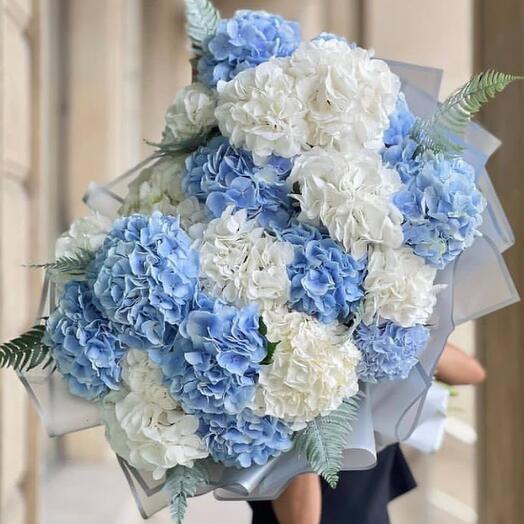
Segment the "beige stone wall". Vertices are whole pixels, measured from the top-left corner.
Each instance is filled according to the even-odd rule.
[[[23,265],[31,261],[39,252],[39,238],[35,234],[34,223],[37,200],[33,197],[37,182],[33,168],[33,145],[34,139],[33,120],[35,105],[33,101],[34,62],[32,53],[33,43],[31,30],[34,20],[31,0],[6,0],[0,4],[0,339],[8,338],[27,328],[30,323],[33,305],[32,294],[34,282],[32,275]],[[33,417],[29,417],[27,397],[15,374],[9,370],[0,370],[0,521],[4,524],[20,524],[34,521],[34,508],[25,486],[34,486],[35,458],[33,453],[35,428]]]

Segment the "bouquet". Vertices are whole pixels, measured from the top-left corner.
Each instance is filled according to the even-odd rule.
[[[241,11],[224,21],[208,0],[187,0],[187,27],[194,51],[194,81],[180,92],[165,114],[165,130],[151,157],[106,187],[91,186],[85,199],[95,212],[75,222],[56,244],[56,260],[44,265],[47,277],[37,326],[0,347],[0,364],[15,367],[35,399],[50,433],[59,434],[102,423],[146,517],[168,503],[175,522],[182,522],[187,497],[213,490],[220,498],[273,498],[297,473],[315,471],[335,487],[339,470],[372,467],[378,447],[406,438],[417,427],[435,363],[454,324],[483,314],[517,299],[500,253],[513,241],[483,166],[497,141],[470,121],[484,103],[519,77],[490,71],[476,76],[439,106],[436,102],[438,71],[385,61],[335,35],[325,33],[303,42],[298,24],[262,11]],[[471,289],[471,281],[488,272],[491,278]]]

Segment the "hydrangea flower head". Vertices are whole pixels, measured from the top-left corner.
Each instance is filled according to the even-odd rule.
[[[485,199],[476,186],[474,168],[462,159],[454,158],[447,158],[442,155],[425,152],[422,158],[419,171],[395,197],[395,204],[403,214],[405,221],[403,225],[404,242],[412,247],[416,255],[424,258],[429,265],[442,269],[460,254],[463,250],[472,245],[475,237],[479,235],[478,229],[482,222],[482,214],[486,205]]]
[[[273,307],[278,304],[285,304],[289,298],[290,283],[286,268],[293,258],[293,248],[289,243],[276,240],[273,236],[265,233],[263,228],[257,226],[255,220],[248,220],[246,210],[241,210],[235,213],[229,207],[220,218],[212,220],[204,233],[199,253],[201,261],[201,282],[203,289],[226,302],[240,307],[255,303],[263,307]]]
[[[354,334],[355,343],[363,355],[357,369],[360,380],[373,383],[385,380],[402,380],[407,378],[412,368],[417,364],[419,355],[426,347],[429,337],[429,329],[419,324],[406,328],[400,326],[392,322],[386,322],[379,325],[375,324],[367,325],[363,323],[359,324]]]
[[[204,53],[198,63],[199,79],[205,84],[211,87],[216,86],[219,81],[229,81],[240,72],[267,61],[273,57],[282,57],[289,56],[297,47],[301,41],[300,28],[298,23],[286,20],[279,16],[262,11],[241,10],[237,12],[233,18],[220,21],[215,34],[206,41]]]
[[[263,311],[263,320],[267,330],[266,336],[269,341],[277,344],[270,364],[261,366],[256,394],[252,405],[257,412],[276,417],[294,425],[302,425],[313,420],[318,416],[324,416],[338,408],[344,399],[354,396],[359,390],[356,369],[361,354],[353,343],[348,328],[336,321],[329,324],[322,323],[306,314],[281,308]]]
[[[364,295],[362,283],[366,265],[365,259],[356,260],[335,242],[315,228],[304,224],[299,224],[280,232],[281,239],[294,245],[295,254],[293,262],[288,265],[288,275],[291,282],[290,303],[294,309],[311,315],[326,323],[330,323],[337,319],[343,322],[348,320],[359,304]]]
[[[228,467],[245,468],[256,465],[260,466],[266,464],[269,459],[291,449],[292,445],[292,430],[287,424],[277,418],[268,416],[260,417],[248,408],[236,415],[216,414],[201,414],[200,433],[209,450],[212,458]]]
[[[134,215],[116,220],[91,268],[94,292],[103,310],[119,332],[121,338],[129,347],[148,348],[172,345],[178,327],[188,314],[197,291],[199,270],[198,253],[191,248],[191,240],[181,228],[177,218],[156,212],[152,216]]]
[[[384,147],[382,151],[382,157],[385,164],[397,170],[401,178],[402,182],[407,183],[415,175],[419,168],[419,159],[416,153],[419,144],[410,136],[415,122],[415,116],[409,109],[407,102],[403,93],[400,93],[396,103],[395,109],[389,118],[389,127],[384,134]]]
[[[123,355],[123,350],[108,321],[95,305],[92,292],[86,282],[71,281],[65,284],[57,309],[51,314],[47,322],[44,343],[52,348],[52,353],[58,369],[65,378],[72,393],[88,400],[99,399],[111,390],[118,390],[121,376],[120,361]]]
[[[258,167],[254,164],[252,156],[247,150],[233,148],[225,137],[216,136],[186,159],[186,172],[183,182],[183,188],[187,194],[196,197],[207,206],[214,217],[220,217],[227,207],[232,206],[235,210],[246,209],[248,213],[248,218],[256,218],[261,226],[269,228],[284,227],[289,222],[293,209],[285,181],[291,170],[291,161],[273,156],[264,167]]]
[[[168,470],[178,465],[192,467],[195,460],[206,458],[209,454],[198,434],[199,422],[197,417],[185,413],[170,395],[167,389],[162,383],[163,377],[159,368],[149,358],[146,352],[130,348],[123,360],[123,378],[121,390],[105,396],[99,406],[102,419],[106,427],[106,436],[115,452],[136,468],[143,470],[150,471],[155,479],[161,479]]]
[[[195,306],[182,326],[175,342],[173,350],[164,356],[160,355],[160,363],[173,397],[181,403],[185,411],[191,413],[239,413],[250,401],[254,395],[260,362],[265,358],[267,352],[265,342],[259,331],[258,307],[254,305],[239,309],[209,298],[204,295],[200,295]]]

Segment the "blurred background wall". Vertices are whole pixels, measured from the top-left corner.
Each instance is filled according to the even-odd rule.
[[[20,266],[30,261],[49,259],[55,237],[75,218],[87,213],[80,199],[89,181],[108,181],[149,153],[143,139],[157,140],[163,126],[163,114],[178,89],[190,81],[189,52],[183,27],[183,0],[0,0],[0,330],[2,340],[14,335],[31,323],[41,278]],[[479,407],[480,419],[476,422],[475,393],[471,388],[461,388],[451,407],[448,434],[442,451],[430,458],[407,450],[421,488],[392,505],[394,524],[457,524],[464,523],[515,524],[521,520],[523,502],[511,494],[513,486],[524,487],[522,444],[522,417],[501,415],[500,406],[508,402],[507,391],[517,407],[522,399],[520,341],[521,307],[517,306],[480,324],[480,348],[490,376]],[[442,96],[465,81],[474,70],[502,62],[506,70],[524,71],[522,60],[523,10],[518,0],[505,0],[504,5],[490,0],[418,0],[216,0],[224,17],[238,8],[266,9],[300,21],[306,38],[328,29],[376,50],[380,57],[439,67],[445,71]],[[100,428],[55,440],[47,440],[15,375],[9,371],[0,371],[0,524],[132,524],[141,520]],[[246,504],[218,504],[209,497],[191,503],[188,524],[205,523],[212,514],[215,524],[250,522]],[[519,116],[503,98],[486,116],[493,130],[511,143],[498,158],[514,159],[524,140],[517,136]],[[517,226],[521,225],[519,194],[500,176],[499,183]],[[466,324],[454,334],[454,340],[471,353],[475,350],[474,326]],[[497,452],[497,422],[504,424],[504,445],[513,447],[511,451]],[[513,106],[522,109],[523,91],[513,87]],[[497,160],[496,172],[515,170],[514,163]],[[512,327],[503,334],[504,348],[498,347],[500,320]],[[519,274],[518,252],[514,249],[509,264]],[[502,348],[515,358],[509,363],[496,355]],[[510,481],[503,490],[492,478],[493,474]],[[151,521],[166,524],[169,518],[162,514]],[[482,446],[476,446],[478,426]],[[485,43],[489,33],[495,46]]]

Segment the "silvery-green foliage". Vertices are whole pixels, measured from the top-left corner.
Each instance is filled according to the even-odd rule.
[[[452,155],[459,155],[463,148],[451,139],[450,135],[462,137],[469,122],[489,100],[493,98],[515,80],[523,79],[524,77],[502,73],[492,70],[488,70],[477,75],[455,91],[448,97],[430,119],[417,119],[412,133],[414,138],[419,142],[421,151],[430,150],[436,153],[442,152]]]
[[[348,442],[349,436],[352,430],[352,423],[357,418],[360,395],[344,400],[338,409],[326,416],[317,418],[308,424],[306,428],[295,435],[295,448],[297,452],[304,456],[314,471],[325,479],[332,488],[336,487],[343,458],[343,451]]]
[[[217,9],[215,8],[210,0],[185,0],[186,14],[186,31],[191,40],[194,53],[199,57],[202,53],[203,45],[205,40],[210,36],[214,34],[218,23],[220,19],[220,15]]]
[[[93,261],[95,255],[93,252],[86,249],[79,249],[75,255],[60,257],[56,261],[42,264],[33,264],[28,267],[35,268],[42,268],[47,270],[51,276],[65,276],[71,279],[79,280],[84,277],[89,264]]]
[[[171,517],[175,524],[182,524],[187,508],[187,498],[195,495],[199,485],[207,483],[208,478],[207,471],[203,462],[196,462],[192,468],[180,465],[168,471],[164,488],[167,492],[169,496],[169,509]]]

